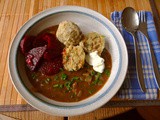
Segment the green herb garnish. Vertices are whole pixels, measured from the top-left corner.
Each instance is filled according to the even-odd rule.
[[[53,88],[63,88],[63,85],[61,84],[57,84],[53,85]]]
[[[72,81],[77,80],[80,78],[76,76],[72,78]]]
[[[92,89],[90,90],[88,90],[89,95],[90,94],[93,94],[94,92],[94,90]]]
[[[49,84],[49,82],[47,80],[43,81],[47,84]]]
[[[82,78],[76,76],[71,79],[72,84],[74,81],[79,82],[83,81],[82,80]]]
[[[95,85],[99,83],[101,75],[101,73],[97,73],[95,76],[95,80],[91,83]]]
[[[100,79],[96,79],[91,83],[95,85],[98,84],[99,80]]]
[[[110,71],[111,70],[107,69],[104,71],[107,76],[109,76],[110,75]]]
[[[103,83],[104,82],[100,81],[99,80],[98,85],[103,85]]]
[[[56,75],[54,78],[54,80],[58,80],[58,76]]]
[[[67,90],[71,90],[71,88],[72,82],[70,81],[67,82],[63,85],[65,86]]]
[[[66,80],[67,79],[67,75],[63,73],[61,76],[62,81],[63,80]]]
[[[59,87],[59,84],[56,84],[52,86],[55,88]]]
[[[94,71],[93,71],[91,72],[91,76],[93,76],[97,73]]]
[[[60,83],[59,88],[63,88],[63,84],[61,84]]]
[[[31,77],[32,75],[32,79],[36,79],[37,75],[34,73],[32,73]]]
[[[48,83],[52,80],[49,78],[47,78],[43,81],[47,84],[50,84]]]
[[[64,69],[62,68],[60,68],[60,71],[64,71]]]

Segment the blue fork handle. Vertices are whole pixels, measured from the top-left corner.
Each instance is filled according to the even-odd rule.
[[[138,80],[140,87],[142,91],[142,92],[146,92],[146,89],[145,84],[143,71],[142,67],[142,63],[140,53],[138,47],[138,42],[136,38],[138,38],[136,36],[136,32],[132,32],[132,33],[133,38],[134,44],[135,49],[134,47],[135,53],[136,67]]]

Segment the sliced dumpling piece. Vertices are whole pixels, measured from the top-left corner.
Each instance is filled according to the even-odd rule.
[[[63,63],[64,69],[66,69],[68,71],[76,71],[83,67],[85,62],[85,53],[82,47],[80,46],[74,46],[70,45],[72,46],[65,47],[63,51]]]
[[[84,39],[80,42],[80,46],[82,46],[84,48],[85,52],[90,53],[96,51],[98,51],[98,55],[102,55],[101,54],[105,46],[105,43],[104,36],[102,36],[102,35],[95,32],[90,32],[92,33],[87,34]]]

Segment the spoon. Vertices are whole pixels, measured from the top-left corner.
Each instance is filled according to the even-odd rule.
[[[140,87],[143,92],[147,92],[146,91],[144,80],[142,65],[142,62],[140,57],[140,53],[138,49],[138,44],[137,39],[134,38],[136,38],[136,34],[139,26],[139,18],[137,13],[134,9],[130,7],[126,7],[123,11],[122,13],[122,17],[121,19],[122,25],[126,30],[127,31],[133,36],[133,38],[135,49],[134,47],[135,52],[136,66],[138,78],[138,80]]]

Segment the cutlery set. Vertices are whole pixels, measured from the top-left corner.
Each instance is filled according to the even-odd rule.
[[[159,87],[160,87],[160,73],[158,69],[158,64],[157,64],[153,49],[153,47],[150,40],[149,39],[147,31],[147,21],[146,16],[144,11],[141,11],[137,13],[133,8],[129,7],[128,7],[124,9],[122,13],[122,17],[121,19],[122,25],[126,31],[127,31],[131,34],[132,34],[134,42],[135,49],[134,47],[135,52],[136,66],[138,80],[140,87],[143,92],[146,92],[146,89],[144,79],[142,64],[141,57],[138,47],[137,36],[137,31],[140,31],[147,39],[147,40],[149,47],[151,57],[152,61],[153,68],[155,76],[156,79]]]

